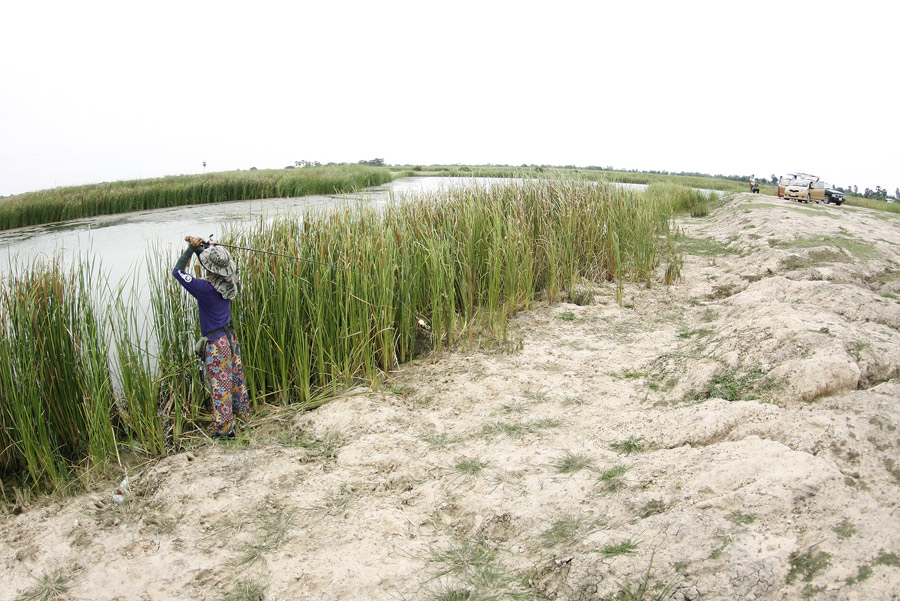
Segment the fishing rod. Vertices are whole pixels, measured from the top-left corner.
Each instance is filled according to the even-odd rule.
[[[368,277],[374,277],[370,274],[362,272],[335,264],[314,260],[297,256],[290,255],[264,250],[227,244],[213,241],[213,236],[211,233],[207,244],[214,245],[251,252],[287,258],[305,262],[329,267]]]

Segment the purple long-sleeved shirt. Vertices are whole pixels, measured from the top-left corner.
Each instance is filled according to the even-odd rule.
[[[172,271],[173,276],[198,302],[200,324],[203,335],[207,336],[212,332],[231,322],[230,307],[230,300],[224,299],[214,287],[206,280],[192,276],[184,270],[195,251],[194,247],[189,247],[182,256]],[[209,337],[210,342],[226,334],[225,332],[220,330]]]

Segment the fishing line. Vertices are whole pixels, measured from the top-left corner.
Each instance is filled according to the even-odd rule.
[[[212,241],[212,235],[210,235],[210,241],[208,244],[216,245],[228,248],[243,250],[244,251],[288,258],[309,263],[316,264],[346,271],[368,277],[373,277],[372,275],[335,264],[319,261],[301,257],[263,250],[216,242]]]

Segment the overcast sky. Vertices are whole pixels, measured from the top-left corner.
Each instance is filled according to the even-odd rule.
[[[900,9],[894,2],[858,0],[852,2],[544,1],[365,2],[327,1],[61,1],[5,1],[0,8],[0,196],[65,185],[204,172],[256,168],[280,168],[300,160],[350,162],[377,157],[393,164],[565,164],[765,176],[795,171],[811,172],[839,186],[884,187],[892,193],[900,184],[900,120],[898,116]]]

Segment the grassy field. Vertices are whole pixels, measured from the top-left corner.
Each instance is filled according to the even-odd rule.
[[[137,180],[59,188],[19,195],[0,200],[0,230],[101,215],[168,207],[229,201],[351,192],[391,181],[392,177],[387,169],[353,165],[344,166],[278,170],[222,172],[205,175],[175,176],[155,179]]]
[[[900,213],[900,203],[888,202],[860,197],[847,195],[845,198],[845,203],[849,205],[885,211],[893,213]]]
[[[379,212],[358,205],[296,219],[285,219],[222,237],[225,242],[292,255],[302,260],[235,251],[242,276],[242,291],[232,308],[241,341],[247,380],[255,408],[267,403],[311,407],[356,383],[378,387],[389,369],[431,349],[505,339],[507,319],[541,296],[551,300],[574,297],[584,280],[622,282],[670,282],[679,276],[681,257],[673,242],[672,217],[679,211],[698,212],[706,197],[679,186],[655,184],[641,194],[583,180],[528,180],[514,185],[456,189],[391,205]],[[26,265],[0,284],[0,472],[13,487],[61,489],[123,460],[122,453],[142,457],[163,455],[198,440],[211,417],[189,341],[198,335],[196,304],[169,275],[174,256],[150,260],[152,311],[147,317],[125,302],[129,295],[109,290],[92,261],[82,258],[66,273],[55,262]]]
[[[527,178],[560,177],[574,177],[594,181],[643,184],[666,183],[689,187],[714,190],[730,193],[748,191],[749,183],[722,178],[658,174],[641,172],[570,168],[491,166],[395,166],[391,167],[396,177],[436,176],[455,177],[502,177],[506,178],[521,177]],[[771,186],[771,193],[775,194],[775,188]]]

